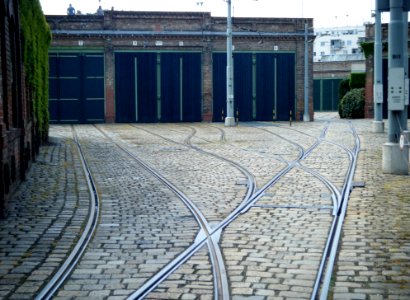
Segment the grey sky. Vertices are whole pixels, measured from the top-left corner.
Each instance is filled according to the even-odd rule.
[[[341,1],[329,0],[287,0],[283,1],[273,0],[232,0],[233,10],[234,16],[241,17],[305,17],[314,18],[315,27],[333,27],[361,25],[365,22],[373,22],[371,15],[375,0],[345,0]],[[226,16],[227,10],[227,6],[225,0],[112,0],[71,0],[40,0],[43,10],[45,14],[66,14],[67,7],[71,3],[76,10],[80,10],[83,14],[90,13],[95,13],[99,5],[106,9],[124,10],[151,11],[204,11],[211,12],[213,16]]]

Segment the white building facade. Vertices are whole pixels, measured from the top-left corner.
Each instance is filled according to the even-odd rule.
[[[314,62],[323,62],[346,61],[360,61],[365,59],[364,55],[359,44],[365,40],[365,26],[356,26],[354,27],[321,28],[315,29],[316,38],[314,44]]]

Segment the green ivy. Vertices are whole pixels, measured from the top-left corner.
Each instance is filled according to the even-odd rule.
[[[48,98],[48,76],[49,72],[48,51],[51,40],[51,32],[42,10],[39,0],[19,0],[20,10],[20,23],[21,27],[23,55],[26,79],[26,83],[29,89],[30,96],[32,97],[34,114],[36,127],[39,132],[40,137],[43,141],[47,140],[49,123]]]
[[[365,56],[365,58],[368,58],[369,56],[374,54],[374,42],[363,42],[361,43],[360,44],[361,48]],[[387,42],[383,42],[382,45],[382,51],[388,51],[388,44]]]
[[[350,77],[349,86],[350,84],[350,89],[360,88],[364,88],[365,87],[366,79],[366,73],[351,73]]]

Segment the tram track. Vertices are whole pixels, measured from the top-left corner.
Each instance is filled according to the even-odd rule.
[[[256,187],[256,181],[254,175],[250,172],[244,167],[236,162],[219,155],[202,149],[196,146],[192,145],[191,140],[195,135],[196,131],[193,127],[185,126],[191,130],[191,133],[185,138],[183,143],[177,142],[171,139],[155,133],[144,128],[133,125],[133,127],[146,132],[153,135],[172,143],[180,145],[185,146],[203,154],[211,156],[215,158],[226,162],[232,165],[239,170],[243,174],[244,174],[247,179],[247,187],[248,187],[246,196],[244,198],[244,203],[255,193]]]
[[[330,281],[336,256],[337,249],[343,222],[346,211],[348,198],[350,192],[358,153],[360,150],[360,141],[351,123],[350,126],[355,139],[356,144],[354,150],[352,151],[340,144],[325,139],[327,133],[329,128],[329,124],[327,124],[314,144],[306,150],[299,144],[283,137],[264,128],[257,128],[274,135],[280,138],[298,148],[300,153],[297,159],[292,162],[288,162],[288,166],[280,172],[270,181],[249,199],[248,205],[239,209],[241,215],[249,210],[263,195],[267,189],[271,187],[291,170],[296,167],[300,168],[318,179],[331,191],[333,204],[332,214],[334,218],[330,227],[328,238],[325,246],[323,255],[319,267],[316,279],[314,283],[311,299],[326,299],[330,285]],[[340,191],[334,184],[319,173],[301,165],[301,161],[307,158],[321,143],[328,143],[336,146],[347,153],[349,157],[350,163],[343,189]],[[233,221],[237,215],[235,211],[231,218],[226,220],[222,228],[227,226]],[[192,138],[195,133],[189,136]],[[222,137],[225,137],[225,133],[223,133]]]
[[[319,299],[323,300],[327,299],[335,262],[341,233],[344,220],[346,213],[349,196],[352,189],[352,184],[357,162],[357,158],[360,151],[360,140],[351,122],[350,121],[349,126],[355,142],[355,144],[352,150],[338,143],[325,139],[329,128],[329,123],[324,129],[313,145],[308,150],[304,151],[302,146],[288,139],[284,139],[300,149],[301,154],[297,161],[288,163],[289,172],[293,167],[298,167],[309,173],[322,182],[332,193],[333,207],[332,211],[333,219],[323,253],[322,257],[314,284],[310,300]],[[340,191],[331,181],[327,179],[318,172],[311,170],[300,163],[311,154],[321,143],[328,143],[338,147],[348,155],[350,163],[347,172],[342,189]],[[316,138],[310,135],[292,128],[286,128],[314,138]],[[258,128],[271,133],[276,136],[281,137],[280,135],[263,128]],[[276,180],[270,182],[272,187]],[[252,202],[257,202],[258,197],[255,198]],[[285,171],[280,177],[284,176],[287,172]]]
[[[129,156],[177,195],[194,216],[200,228],[195,242],[187,248],[152,277],[136,291],[130,295],[127,299],[141,299],[145,297],[157,287],[179,267],[200,250],[203,246],[207,246],[212,264],[214,279],[214,299],[230,299],[229,281],[221,249],[219,243],[219,239],[224,229],[253,207],[257,207],[256,202],[262,198],[268,189],[272,187],[294,168],[299,168],[322,182],[331,193],[333,204],[332,213],[334,217],[330,229],[316,279],[314,285],[311,299],[326,299],[328,293],[344,218],[346,213],[349,195],[352,188],[352,183],[360,147],[360,141],[354,127],[350,124],[351,131],[355,141],[354,149],[350,149],[338,143],[326,140],[327,125],[322,131],[321,135],[309,148],[305,149],[298,143],[287,139],[282,139],[298,148],[299,154],[295,161],[286,161],[287,166],[281,170],[257,191],[254,176],[243,166],[238,163],[214,153],[204,150],[193,144],[192,140],[197,133],[195,128],[186,125],[191,131],[181,144],[173,140],[151,132],[136,126],[132,126],[171,142],[183,145],[201,153],[223,160],[235,166],[248,178],[248,191],[242,203],[224,219],[219,224],[211,226],[198,207],[181,191],[161,174],[135,155],[126,145],[113,139],[99,127],[94,126],[103,136]],[[88,244],[96,227],[98,215],[99,201],[92,175],[89,169],[74,127],[72,127],[73,137],[81,157],[84,170],[92,196],[93,207],[90,213],[90,219],[82,236],[72,252],[52,279],[38,295],[35,299],[50,299],[67,278],[75,267]],[[321,143],[329,143],[336,146],[347,153],[350,163],[344,184],[341,190],[318,172],[302,164],[303,160],[307,158]],[[221,141],[225,141],[226,135],[224,130],[220,129]],[[272,134],[268,129],[258,128]],[[283,138],[278,134],[273,134],[279,138]]]
[[[349,150],[350,158],[351,161],[341,195],[341,202],[339,205],[338,210],[328,241],[329,247],[326,248],[324,252],[323,261],[327,260],[327,266],[321,266],[318,277],[315,284],[314,292],[311,299],[318,299],[325,300],[327,297],[331,283],[331,279],[333,274],[333,269],[336,259],[340,238],[344,221],[347,211],[348,200],[352,189],[354,174],[356,169],[357,161],[360,150],[360,140],[356,131],[351,122],[350,123],[350,127],[355,143],[353,150]],[[320,296],[319,293],[319,286],[321,282]]]
[[[80,260],[94,233],[97,226],[99,213],[100,202],[94,180],[91,172],[89,168],[83,152],[74,126],[71,126],[74,141],[76,145],[84,172],[86,174],[86,178],[91,200],[87,224],[77,242],[64,262],[51,279],[40,291],[35,298],[37,300],[42,300],[51,299],[69,276]]]
[[[176,194],[192,213],[200,226],[200,231],[194,244],[187,249],[152,278],[145,283],[142,287],[128,297],[128,299],[140,299],[144,297],[154,289],[176,269],[193,255],[205,244],[207,244],[209,251],[212,264],[215,284],[214,299],[229,299],[229,288],[228,281],[221,251],[215,238],[215,232],[211,227],[206,218],[192,200],[188,197],[166,178],[131,152],[126,147],[110,138],[104,131],[96,126],[94,126],[98,131],[134,160],[138,162],[141,166],[149,172]]]
[[[317,172],[301,165],[300,167],[320,180],[332,191],[334,205],[332,213],[334,217],[331,225],[321,261],[311,296],[311,300],[317,299],[326,300],[328,294],[333,272],[333,267],[335,263],[339,242],[343,224],[347,209],[348,199],[352,188],[352,184],[357,162],[357,158],[360,151],[360,140],[351,122],[350,123],[350,129],[355,141],[355,145],[352,151],[339,143],[325,139],[328,128],[321,134],[315,145],[319,145],[319,143],[327,143],[336,146],[342,150],[348,155],[350,163],[347,172],[342,189],[340,190],[329,180]],[[315,147],[311,147],[302,158],[305,158],[313,151]],[[310,137],[312,136],[303,132],[290,128],[286,128],[300,133]]]

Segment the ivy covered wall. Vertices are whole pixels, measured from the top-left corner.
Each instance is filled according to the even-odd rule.
[[[48,76],[49,70],[48,55],[48,51],[51,40],[51,32],[48,24],[44,16],[39,0],[19,0],[20,12],[20,23],[21,27],[23,55],[26,79],[29,95],[26,95],[32,99],[34,115],[37,129],[40,137],[43,141],[47,140],[48,134],[49,119],[48,104]]]

